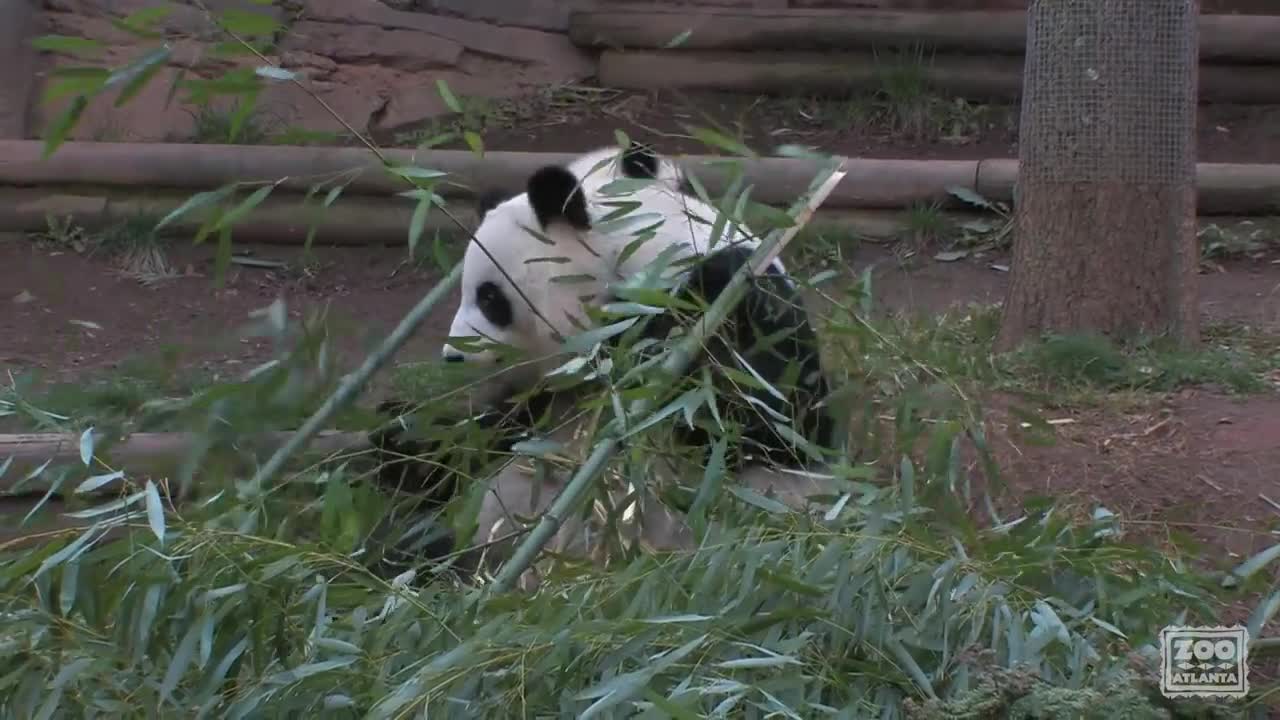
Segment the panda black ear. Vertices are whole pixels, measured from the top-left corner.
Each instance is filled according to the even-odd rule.
[[[484,219],[485,215],[495,207],[514,196],[514,194],[503,190],[491,189],[480,194],[477,200],[477,213],[480,220]]]
[[[586,230],[590,228],[590,220],[587,210],[586,199],[578,180],[568,169],[561,166],[546,166],[531,174],[527,184],[527,193],[532,207],[540,225],[544,228],[550,223],[561,218],[577,230]]]
[[[622,154],[621,165],[623,175],[629,178],[640,179],[652,179],[658,177],[659,159],[655,150],[647,145],[633,142]]]

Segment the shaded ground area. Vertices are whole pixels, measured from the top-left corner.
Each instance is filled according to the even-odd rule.
[[[254,311],[284,297],[293,316],[327,307],[341,361],[350,367],[370,344],[383,337],[439,276],[430,267],[406,264],[403,249],[318,249],[318,261],[306,265],[298,249],[277,247],[243,248],[255,259],[285,261],[284,269],[233,266],[223,289],[214,287],[212,249],[181,247],[170,250],[170,262],[185,275],[146,286],[98,259],[42,247],[21,237],[0,241],[0,287],[6,288],[5,312],[0,313],[0,371],[34,370],[49,378],[71,381],[101,376],[136,358],[173,350],[176,371],[231,378],[269,357],[266,343],[237,335]],[[1018,422],[996,408],[990,418],[1005,475],[1023,497],[1038,495],[1079,498],[1087,506],[1102,504],[1138,523],[1137,531],[1164,532],[1167,522],[1240,558],[1276,541],[1260,535],[1280,522],[1280,398],[1274,394],[1232,397],[1226,389],[1209,387],[1088,407],[1050,408],[1042,412],[1057,428],[1058,442],[1049,448],[1010,441]],[[906,263],[884,247],[865,244],[846,256],[855,271],[874,265],[877,308],[931,313],[962,312],[967,303],[997,303],[1003,296],[1008,274],[991,268],[1000,258],[941,263],[920,257]],[[1209,322],[1242,324],[1261,336],[1280,337],[1280,267],[1270,257],[1227,263],[1201,276],[1204,313]],[[433,315],[396,360],[430,360],[445,336],[455,300]]]

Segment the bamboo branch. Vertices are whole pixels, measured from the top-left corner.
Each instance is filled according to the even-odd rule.
[[[747,264],[736,273],[720,295],[707,310],[702,320],[670,353],[661,365],[661,372],[668,376],[679,376],[685,373],[708,339],[745,295],[748,278],[757,273],[791,241],[844,177],[844,158],[840,158],[832,174],[816,189],[797,215],[795,223],[787,229],[770,233],[756,250]],[[607,431],[606,437],[599,441],[587,459],[561,491],[530,534],[503,565],[488,589],[489,593],[503,593],[511,589],[521,574],[531,567],[543,547],[561,527],[563,520],[582,499],[617,449],[624,424],[615,422]],[[652,411],[657,398],[650,396],[635,400],[626,414],[627,418],[637,418]]]
[[[446,294],[452,291],[461,278],[463,264],[459,262],[397,325],[375,350],[371,352],[354,372],[346,376],[338,388],[269,459],[252,478],[250,486],[261,487],[271,480],[284,466],[290,456],[299,450],[331,420],[334,415],[356,397],[367,381],[388,362],[391,358],[416,331],[418,327]]]

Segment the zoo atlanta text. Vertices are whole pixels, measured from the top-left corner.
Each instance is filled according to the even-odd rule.
[[[1160,631],[1161,693],[1167,697],[1213,697],[1242,698],[1248,694],[1248,657],[1249,634],[1247,629],[1238,625],[1233,627],[1169,626]]]

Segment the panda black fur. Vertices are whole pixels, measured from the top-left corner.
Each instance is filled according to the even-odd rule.
[[[752,280],[745,298],[726,320],[692,373],[709,361],[740,369],[736,351],[760,377],[787,396],[786,402],[765,390],[746,389],[755,401],[783,416],[795,418],[795,432],[819,447],[831,447],[834,424],[821,403],[829,391],[819,357],[818,340],[797,289],[777,261]],[[508,198],[487,193],[480,201],[481,229],[487,214],[495,211],[521,212],[547,235],[558,226],[578,234],[592,232],[589,197],[612,178],[649,179],[678,195],[684,180],[649,149],[634,145],[621,154],[613,173],[592,184],[584,181],[584,168],[599,168],[604,151],[586,155],[571,167],[547,166],[530,175],[524,195]],[[408,438],[396,422],[370,437],[381,452],[380,484],[420,494],[432,508],[441,506],[459,491],[458,476],[469,476],[467,469],[486,462],[441,440],[432,442]],[[491,446],[481,456],[490,460],[511,452],[513,446],[563,410],[563,395],[534,391],[527,397],[513,400],[505,387],[497,391],[490,409],[474,417],[440,420],[437,426],[468,422],[495,433]],[[748,406],[737,412],[720,408],[721,418],[741,424],[741,443],[728,458],[731,471],[767,464],[795,468],[798,450],[775,430],[768,412]],[[701,256],[685,270],[680,293],[681,299],[712,303],[754,251],[755,242],[726,244]],[[492,333],[509,325],[522,298],[509,296],[498,277],[469,284],[464,268],[464,299],[452,335],[459,335],[458,326],[465,313]],[[663,341],[680,321],[666,312],[638,323],[627,335]],[[679,424],[676,439],[685,446],[708,449],[713,442],[707,429]],[[503,469],[492,480],[508,490],[494,490],[495,497],[533,479],[526,473]],[[520,243],[540,244],[533,237],[494,236],[491,224],[487,246]],[[393,401],[379,407],[385,415],[403,415],[409,403]],[[685,195],[683,199],[712,213],[704,222],[714,221],[714,210]],[[663,219],[667,223],[693,222],[667,212]],[[445,347],[445,359],[467,359],[450,347]],[[605,291],[595,295],[596,305],[615,299]],[[702,241],[696,228],[685,233]],[[556,494],[552,488],[543,505]],[[532,384],[526,377],[519,384]]]

